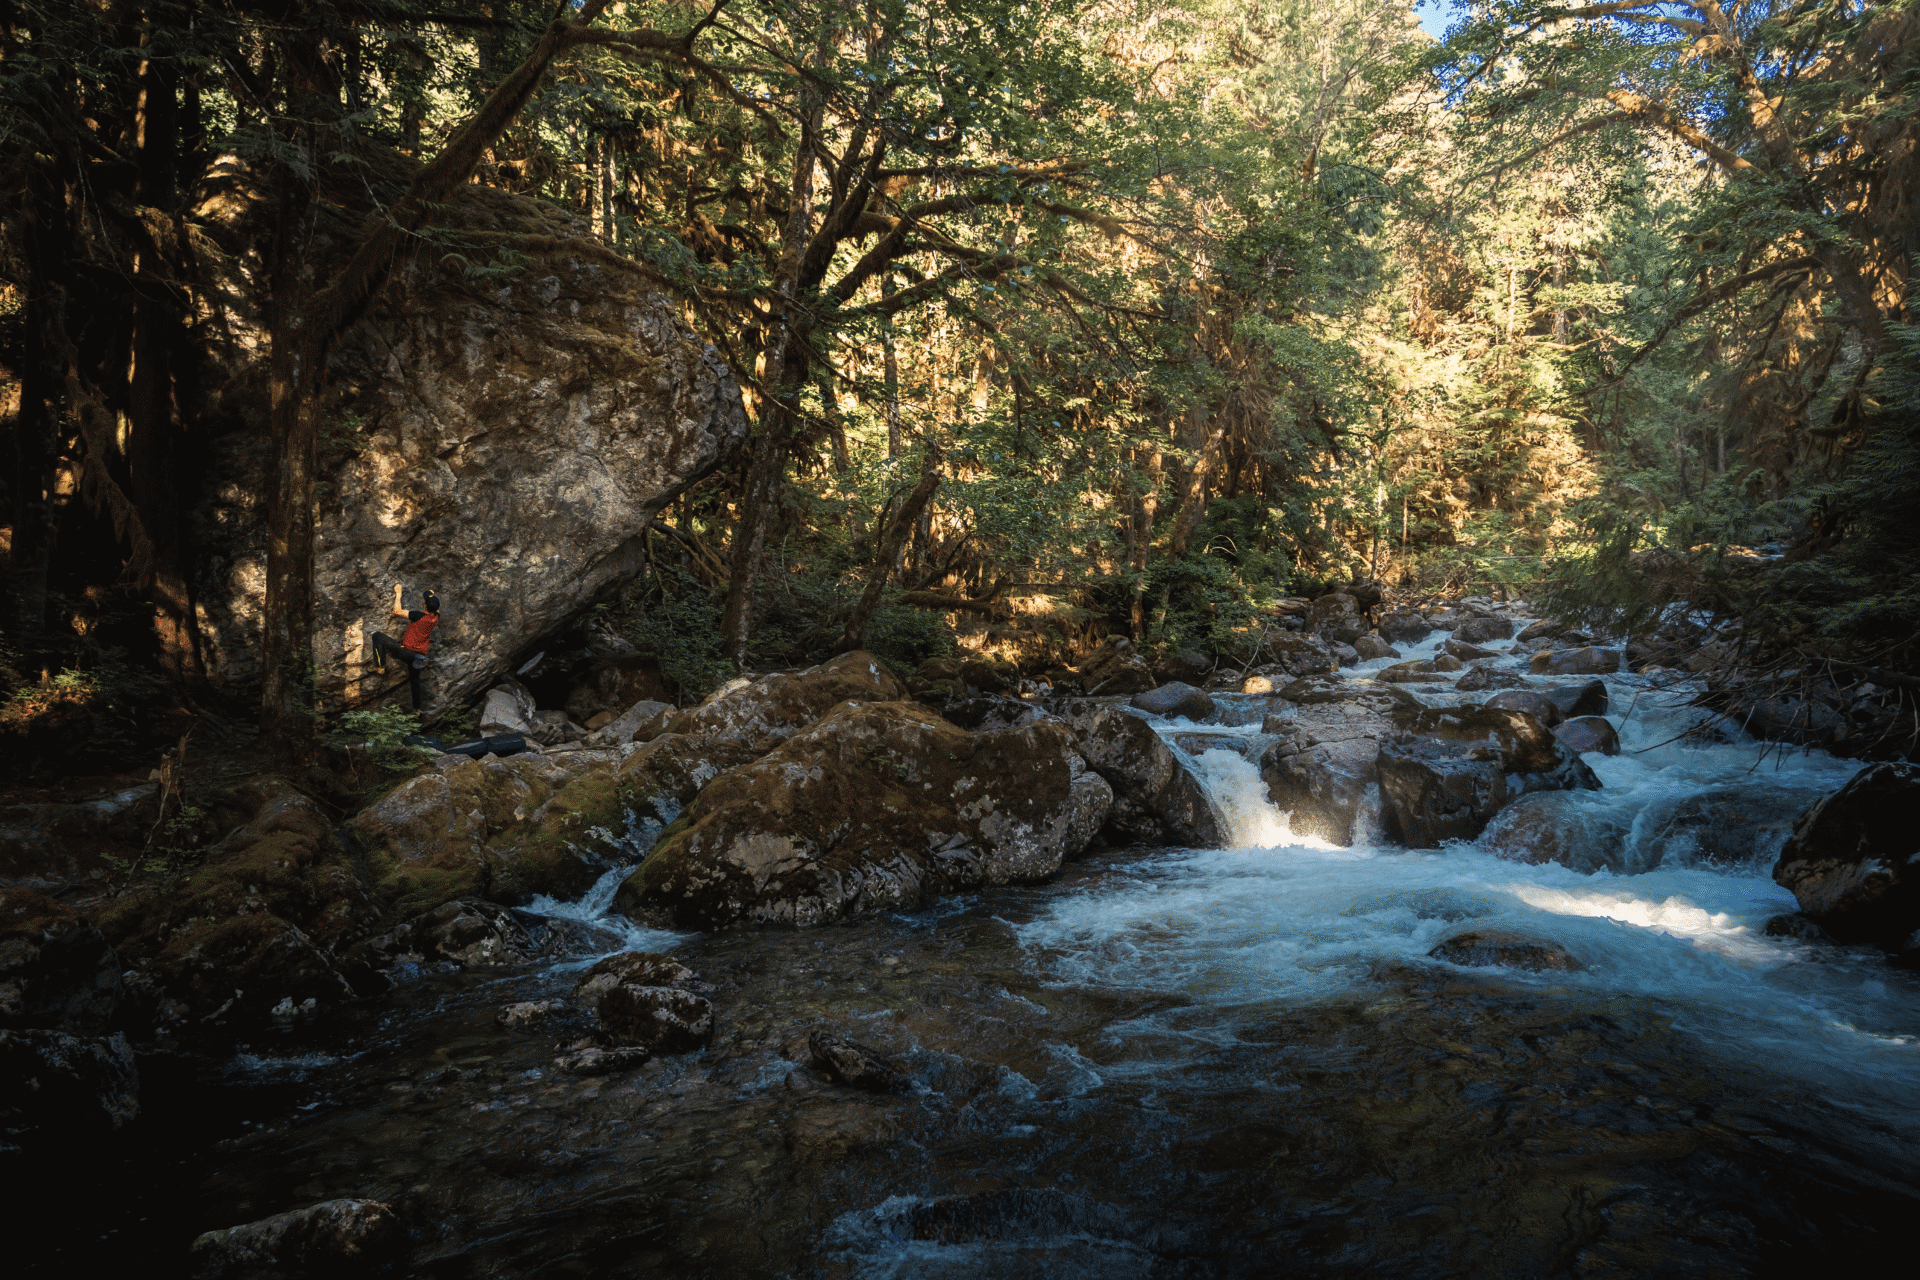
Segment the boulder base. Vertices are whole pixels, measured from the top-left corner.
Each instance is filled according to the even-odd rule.
[[[1920,926],[1920,827],[1913,816],[1920,811],[1920,767],[1901,762],[1871,765],[1843,787],[1815,803],[1797,821],[1772,872],[1775,881],[1793,892],[1803,914],[1841,943],[1870,943],[1895,952],[1914,950]]]

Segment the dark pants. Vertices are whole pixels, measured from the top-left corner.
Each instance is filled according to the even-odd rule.
[[[396,640],[381,632],[374,632],[370,638],[376,654],[384,660],[390,657],[399,659],[408,678],[413,707],[417,712],[422,706],[422,666],[415,663],[416,658],[423,657],[403,648]]]

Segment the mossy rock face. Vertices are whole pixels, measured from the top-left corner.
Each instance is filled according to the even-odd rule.
[[[565,786],[597,774],[610,778],[617,757],[611,753],[573,753],[555,758],[531,754],[503,759],[470,761],[412,778],[349,822],[346,829],[372,853],[379,874],[378,893],[404,917],[416,916],[454,898],[474,895],[492,897],[502,861],[501,851],[491,847],[502,834],[526,821]],[[505,892],[525,892],[529,876],[508,876],[515,884]],[[588,798],[583,791],[575,800],[584,807]]]
[[[180,1017],[240,1022],[263,1020],[284,1001],[321,1006],[352,998],[353,992],[332,961],[332,950],[363,935],[383,914],[318,805],[290,787],[261,782],[253,787],[258,807],[252,818],[207,850],[199,867],[175,888],[117,898],[99,913],[98,929],[120,954]]]
[[[597,766],[568,780],[525,819],[512,824],[490,839],[485,852],[491,859],[490,899],[521,904],[540,893],[563,899],[580,896],[607,868],[638,860],[707,783],[725,771],[754,759],[754,753],[738,742],[667,735],[643,746],[616,765]]]
[[[843,701],[890,702],[908,698],[907,688],[866,651],[854,651],[799,673],[768,675],[698,706],[661,717],[647,730],[655,735],[680,734],[712,742],[724,741],[740,744],[757,753],[767,752],[815,722]]]
[[[1071,840],[1074,747],[1067,726],[1050,719],[970,734],[915,704],[848,702],[771,752],[713,779],[620,891],[614,908],[639,919],[667,918],[679,927],[716,928],[739,923],[818,924],[878,910],[916,906],[945,891],[1042,879],[1057,870]]]

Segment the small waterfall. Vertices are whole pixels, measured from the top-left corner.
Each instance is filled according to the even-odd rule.
[[[536,895],[523,909],[532,914],[582,922],[619,940],[602,955],[620,951],[664,951],[685,940],[688,935],[642,926],[610,910],[621,886],[657,842],[661,831],[678,816],[679,806],[661,800],[663,811],[657,816],[642,816],[627,810],[625,831],[609,841],[622,856],[620,864],[605,870],[580,897],[568,901],[545,895]],[[597,956],[573,964],[591,963]]]

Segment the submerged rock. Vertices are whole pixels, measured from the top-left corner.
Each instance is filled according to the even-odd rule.
[[[640,918],[665,917],[681,927],[714,928],[736,923],[821,923],[875,910],[912,906],[953,889],[1028,881],[1051,875],[1069,853],[1068,834],[1074,827],[1073,736],[1057,719],[969,734],[920,706],[906,702],[846,703],[766,756],[711,781],[619,892],[615,909]]]
[[[336,1199],[227,1229],[207,1232],[194,1240],[191,1250],[200,1280],[210,1280],[279,1274],[294,1275],[348,1273],[376,1267],[404,1245],[404,1231],[389,1205],[366,1199]]]
[[[1793,892],[1802,913],[1842,943],[1870,943],[1893,952],[1914,950],[1920,927],[1920,833],[1914,814],[1920,813],[1920,766],[1885,762],[1865,769],[1842,787],[1816,802],[1797,820],[1772,872],[1775,881]]]
[[[822,1028],[810,1032],[807,1045],[814,1062],[839,1083],[876,1093],[903,1093],[911,1090],[911,1078],[880,1052],[852,1040],[833,1030]]]
[[[580,1077],[597,1077],[636,1069],[651,1060],[652,1054],[648,1048],[640,1046],[608,1046],[588,1045],[563,1054],[554,1060],[555,1068]]]
[[[1430,957],[1463,966],[1476,967],[1500,967],[1536,971],[1578,971],[1586,967],[1557,942],[1507,930],[1487,929],[1458,934],[1444,940],[1427,952]]]

